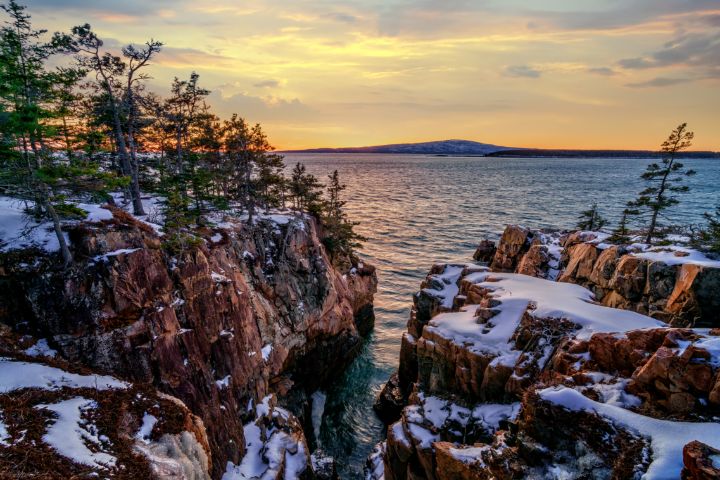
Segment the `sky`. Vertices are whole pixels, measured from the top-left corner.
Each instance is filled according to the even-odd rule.
[[[507,146],[549,148],[624,148],[655,149],[677,124],[687,122],[696,135],[694,149],[720,151],[720,0],[294,0],[290,1],[252,0],[25,0],[36,26],[63,32],[78,24],[89,22],[108,45],[139,44],[153,38],[166,43],[163,51],[149,68],[151,90],[165,94],[173,77],[187,78],[193,70],[199,73],[201,85],[211,90],[210,102],[221,117],[237,113],[252,122],[260,122],[277,148],[341,147],[452,139],[466,139]]]

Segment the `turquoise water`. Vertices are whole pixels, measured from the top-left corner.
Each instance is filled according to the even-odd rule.
[[[345,479],[361,478],[365,459],[376,443],[384,438],[383,426],[371,409],[374,398],[397,365],[400,340],[408,318],[413,294],[434,262],[469,261],[477,243],[484,237],[496,239],[507,223],[519,223],[531,227],[571,228],[579,212],[595,201],[599,204],[602,214],[612,220],[617,220],[624,206],[643,186],[638,177],[649,161],[640,159],[524,159],[437,157],[405,155],[333,154],[287,154],[286,163],[291,166],[299,161],[322,180],[335,168],[348,186],[346,193],[347,211],[351,219],[362,222],[357,230],[369,239],[360,254],[379,269],[379,290],[375,298],[376,326],[361,355],[328,393],[320,437],[323,449],[338,460],[341,477]],[[702,213],[713,209],[720,200],[720,160],[689,160],[684,162],[699,172],[688,180],[692,192],[683,196],[681,204],[668,214],[667,223],[693,223],[702,221]]]

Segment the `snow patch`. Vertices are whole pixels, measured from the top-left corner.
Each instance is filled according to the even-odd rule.
[[[110,376],[96,375],[82,375],[70,373],[57,368],[36,363],[22,362],[0,357],[0,394],[24,388],[37,388],[49,390],[58,390],[64,387],[75,388],[95,388],[99,390],[127,388],[128,384]]]
[[[584,396],[578,391],[565,387],[552,387],[537,391],[541,398],[572,411],[585,411],[592,412],[650,439],[652,454],[651,462],[643,478],[647,480],[672,479],[679,479],[683,466],[683,459],[682,452],[684,445],[694,440],[698,440],[714,448],[720,448],[720,423],[703,423],[677,422],[650,418],[613,405],[596,402]]]
[[[81,417],[86,411],[97,408],[97,404],[94,400],[90,400],[83,397],[76,397],[53,404],[38,405],[34,408],[49,410],[57,415],[57,419],[48,427],[46,433],[42,436],[43,441],[62,455],[77,463],[94,467],[107,468],[115,466],[116,457],[102,451],[103,446],[98,436],[97,427]],[[86,444],[93,444],[94,449],[90,450]]]

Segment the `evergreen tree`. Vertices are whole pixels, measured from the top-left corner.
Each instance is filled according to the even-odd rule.
[[[720,253],[720,206],[717,206],[714,214],[708,213],[703,214],[708,225],[701,231],[700,236],[701,241],[706,245],[709,250],[715,253]]]
[[[323,186],[315,176],[306,172],[306,168],[303,164],[298,162],[293,169],[289,183],[289,191],[293,201],[294,210],[305,210],[316,215],[320,215],[322,211],[322,190]]]
[[[693,170],[685,168],[683,164],[677,161],[678,154],[691,146],[694,133],[687,130],[687,124],[683,123],[673,130],[661,146],[662,160],[660,164],[654,162],[650,164],[642,175],[642,179],[646,181],[647,186],[634,201],[628,203],[629,212],[635,215],[649,217],[645,230],[645,243],[650,244],[654,238],[658,236],[658,217],[661,212],[679,203],[679,199],[675,194],[688,192],[689,187],[682,184],[684,177],[696,174]]]
[[[577,228],[581,230],[586,230],[593,231],[602,229],[608,223],[606,219],[601,216],[598,210],[597,203],[593,203],[589,209],[582,212],[578,220]]]
[[[365,238],[355,232],[354,229],[360,223],[349,221],[344,210],[345,202],[341,197],[343,191],[347,188],[345,184],[341,183],[337,169],[327,177],[330,179],[327,187],[327,199],[324,205],[323,213],[321,219],[324,230],[323,242],[333,259],[340,255],[348,256],[352,255],[353,251],[361,246],[360,242],[366,240]]]
[[[616,243],[628,243],[630,238],[629,239],[630,232],[627,226],[628,219],[628,215],[634,213],[629,209],[624,209],[621,217],[620,221],[615,229],[613,229],[612,234],[610,240]]]
[[[145,214],[141,199],[135,130],[137,125],[138,107],[137,97],[142,88],[142,81],[150,78],[141,72],[149,63],[153,56],[160,51],[163,43],[152,40],[147,42],[142,49],[129,45],[123,48],[122,57],[101,51],[104,43],[92,30],[89,23],[72,28],[73,37],[67,43],[69,51],[77,53],[78,62],[82,67],[94,72],[97,79],[98,88],[102,91],[107,102],[108,111],[112,118],[112,130],[123,173],[131,178],[130,191],[134,214],[139,215]]]
[[[52,123],[54,118],[66,113],[67,97],[82,74],[70,69],[49,70],[46,65],[48,58],[65,50],[67,38],[58,34],[49,42],[42,41],[45,30],[34,30],[24,7],[11,0],[1,8],[8,14],[9,20],[0,31],[0,106],[3,149],[9,149],[3,156],[0,174],[0,189],[5,194],[34,203],[33,214],[40,219],[48,218],[52,222],[65,265],[73,259],[61,228],[61,216],[83,213],[68,199],[71,194],[94,192],[103,192],[108,186],[120,184],[110,175],[100,174],[97,164],[80,164],[52,155],[50,144],[58,143],[57,130]]]

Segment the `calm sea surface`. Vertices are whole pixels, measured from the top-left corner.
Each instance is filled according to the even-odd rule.
[[[375,299],[376,322],[374,331],[360,356],[328,393],[320,437],[322,448],[338,460],[342,479],[362,478],[363,465],[374,444],[384,438],[383,426],[372,410],[373,401],[390,374],[397,368],[400,340],[409,315],[413,295],[433,262],[470,261],[475,246],[483,237],[497,239],[507,223],[518,223],[531,227],[573,227],[580,211],[597,201],[604,216],[616,221],[625,204],[643,187],[639,176],[650,160],[632,159],[517,159],[364,154],[286,154],[286,162],[290,167],[299,161],[324,182],[332,170],[337,169],[346,185],[347,211],[351,219],[362,222],[357,231],[369,238],[360,254],[378,268],[379,289]],[[670,214],[667,223],[700,223],[704,211],[713,210],[720,200],[720,160],[689,160],[684,163],[699,172],[688,180],[692,190]]]

